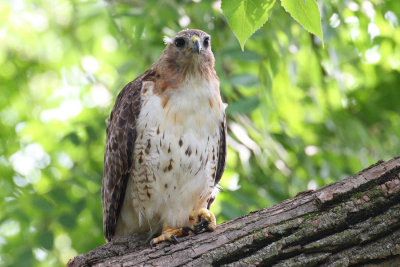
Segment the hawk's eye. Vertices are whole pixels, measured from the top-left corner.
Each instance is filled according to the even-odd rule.
[[[175,46],[179,48],[181,48],[185,46],[185,40],[182,38],[176,38],[175,42]]]
[[[203,47],[206,48],[209,46],[209,37],[205,37],[204,41],[203,42]]]

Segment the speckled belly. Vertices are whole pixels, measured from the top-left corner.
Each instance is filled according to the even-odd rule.
[[[132,193],[133,205],[137,210],[139,217],[139,221],[159,219],[161,223],[173,227],[186,225],[188,221],[188,216],[192,210],[196,208],[205,207],[214,187],[214,182],[219,134],[217,126],[212,135],[202,135],[202,129],[189,129],[181,132],[168,128],[161,122],[156,122],[152,125],[148,123],[139,131],[135,145],[135,161],[133,173],[131,179],[135,180]]]

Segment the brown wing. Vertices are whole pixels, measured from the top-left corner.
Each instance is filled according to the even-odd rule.
[[[225,169],[226,164],[227,152],[227,131],[225,113],[224,115],[222,123],[221,121],[220,132],[219,150],[218,157],[217,169],[216,171],[215,184],[216,186],[219,182],[222,176]]]
[[[222,123],[221,121],[220,131],[220,135],[219,146],[217,167],[215,176],[214,181],[214,186],[217,186],[222,176],[225,169],[226,164],[227,152],[227,133],[226,122],[225,113],[224,115]],[[215,195],[213,194],[208,201],[207,208],[207,209],[211,209],[210,208],[213,203],[215,199]]]
[[[115,233],[117,222],[124,198],[127,184],[133,165],[134,144],[136,139],[136,120],[139,115],[141,106],[141,90],[143,81],[149,76],[155,75],[149,71],[144,74],[125,86],[118,96],[109,118],[106,135],[104,162],[104,168],[102,184],[103,223],[104,236],[109,242]]]

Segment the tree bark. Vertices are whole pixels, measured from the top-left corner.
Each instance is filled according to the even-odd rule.
[[[152,248],[138,235],[124,237],[101,246],[87,253],[71,259],[67,266],[204,266],[319,266],[349,266],[353,265],[372,266],[400,266],[400,156],[387,162],[381,161],[358,173],[347,178],[314,191],[310,190],[300,193],[296,196],[271,207],[260,210],[219,225],[215,231],[180,238],[178,244],[161,243]]]

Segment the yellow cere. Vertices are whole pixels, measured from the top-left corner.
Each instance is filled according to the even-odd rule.
[[[200,43],[200,38],[197,36],[193,36],[192,39],[192,43],[194,43],[197,39]]]

